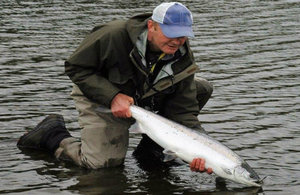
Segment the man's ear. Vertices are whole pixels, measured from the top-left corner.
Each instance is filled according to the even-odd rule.
[[[153,20],[148,20],[147,24],[148,30],[148,31],[152,32],[156,30],[155,25]]]

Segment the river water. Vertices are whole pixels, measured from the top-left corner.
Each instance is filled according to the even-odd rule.
[[[187,165],[145,168],[132,156],[132,152],[139,142],[140,134],[130,134],[130,145],[124,166],[119,168],[91,171],[58,161],[43,153],[23,153],[16,146],[17,140],[27,129],[31,129],[48,114],[57,113],[64,115],[67,127],[74,136],[80,136],[80,130],[76,120],[78,114],[69,95],[72,84],[64,73],[63,64],[85,36],[95,25],[115,19],[126,18],[139,13],[150,12],[160,2],[152,0],[147,1],[95,0],[0,0],[0,7],[0,54],[0,125],[0,194],[120,194],[124,193],[171,194],[196,193],[201,194],[299,194],[300,184],[300,21],[300,0],[256,1],[225,1],[209,0],[198,1],[194,0],[182,1],[193,11],[195,37],[191,42],[196,61],[202,71],[196,75],[208,79],[214,86],[214,94],[199,116],[203,126],[211,136],[225,144],[235,151],[249,163],[261,177],[266,177],[262,189],[250,188],[228,181],[218,182],[215,175],[191,173]]]

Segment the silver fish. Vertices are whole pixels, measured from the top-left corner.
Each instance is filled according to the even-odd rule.
[[[195,158],[204,158],[206,162],[206,168],[210,167],[216,175],[248,186],[256,186],[260,188],[262,181],[254,171],[245,161],[234,152],[221,143],[205,134],[200,133],[192,129],[186,127],[140,107],[133,105],[129,107],[133,117],[135,118],[141,132],[146,134],[159,145],[164,148],[164,153],[170,160],[170,156],[178,157],[189,164]]]

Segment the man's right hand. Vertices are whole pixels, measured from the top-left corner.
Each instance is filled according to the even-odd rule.
[[[134,104],[134,99],[131,97],[121,93],[118,93],[113,99],[111,103],[111,108],[112,114],[116,117],[125,118],[129,118],[131,117],[131,113],[129,108],[130,106],[130,105]]]

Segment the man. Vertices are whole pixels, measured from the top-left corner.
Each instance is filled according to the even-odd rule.
[[[60,159],[72,160],[77,165],[93,169],[118,166],[123,163],[127,151],[129,134],[128,129],[133,123],[129,107],[132,103],[151,110],[165,117],[195,129],[203,131],[197,117],[199,111],[208,100],[212,92],[212,87],[206,80],[195,82],[194,77],[197,67],[194,63],[193,55],[188,42],[188,37],[194,37],[192,26],[193,22],[191,12],[181,3],[171,2],[173,3],[163,3],[155,8],[152,15],[146,14],[136,16],[126,21],[119,20],[95,27],[69,59],[65,62],[65,71],[74,84],[72,95],[79,113],[79,122],[82,129],[80,141],[71,136],[65,127],[62,115],[52,115],[43,120],[36,128],[20,138],[18,144],[19,148],[34,148],[47,150]],[[138,148],[147,148],[149,152],[157,152],[152,148],[158,148],[159,153],[161,148],[148,137],[145,134]],[[205,169],[205,159],[194,159],[190,166],[191,170],[212,173],[211,169]],[[105,106],[111,109],[112,114],[95,112],[99,106]]]

